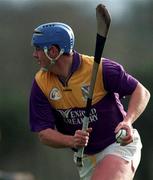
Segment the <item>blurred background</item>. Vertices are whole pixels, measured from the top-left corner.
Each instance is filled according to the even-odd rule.
[[[153,90],[153,23],[153,0],[114,0],[106,0],[102,1],[94,0],[71,0],[67,1],[63,0],[0,0],[0,55],[1,59],[0,66],[1,71],[0,74],[0,179],[5,180],[57,180],[61,179],[66,180],[77,180],[78,176],[77,171],[73,163],[72,154],[71,150],[65,149],[53,149],[40,144],[36,135],[30,132],[28,121],[28,102],[32,81],[35,74],[39,68],[32,56],[33,49],[31,46],[31,38],[33,30],[38,24],[54,21],[58,21],[66,23],[70,25],[74,31],[76,39],[75,49],[81,53],[93,55],[94,51],[96,32],[96,22],[95,9],[98,4],[102,3],[106,5],[112,17],[112,22],[104,52],[104,56],[108,58],[113,59],[124,65],[125,69],[144,84],[152,94]],[[153,103],[151,99],[147,108],[143,114],[134,125],[139,131],[141,135],[143,144],[142,159],[134,180],[153,180],[153,145],[152,141],[153,133]]]

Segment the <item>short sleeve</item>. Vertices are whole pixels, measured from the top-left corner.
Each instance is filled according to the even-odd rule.
[[[50,128],[54,129],[55,124],[54,122],[54,118],[51,106],[48,100],[41,90],[37,84],[35,80],[34,79],[33,83],[30,96],[29,109],[29,118],[31,131],[38,132],[44,129]]]
[[[123,66],[118,63],[114,61],[112,61],[108,59],[104,59],[103,62],[103,74],[104,86],[106,90],[106,91],[111,92],[118,93],[120,96],[121,97],[129,95],[131,95],[133,91],[134,91],[136,87],[138,82],[134,77],[129,74],[124,70]]]

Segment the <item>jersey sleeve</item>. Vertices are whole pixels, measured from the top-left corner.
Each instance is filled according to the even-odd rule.
[[[115,62],[108,59],[104,59],[103,62],[103,74],[104,86],[106,91],[111,92],[118,93],[120,97],[120,98],[124,96],[131,95],[132,93],[135,89],[137,85],[138,81],[124,70],[123,66],[118,63]]]
[[[35,80],[34,81],[32,87],[30,96],[29,109],[29,115],[30,127],[31,131],[38,132],[44,129],[50,128],[54,129],[55,125],[54,119],[53,112],[52,108],[48,100],[41,90],[37,84]]]

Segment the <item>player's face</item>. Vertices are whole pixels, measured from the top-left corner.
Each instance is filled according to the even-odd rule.
[[[36,58],[37,62],[40,66],[41,67],[45,67],[51,62],[47,59],[49,58],[46,58],[46,56],[43,50],[44,49],[38,48],[36,47],[33,53],[33,57]]]

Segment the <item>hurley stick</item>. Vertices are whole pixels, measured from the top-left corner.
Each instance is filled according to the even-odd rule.
[[[94,61],[93,66],[91,79],[89,92],[85,111],[85,115],[83,119],[83,123],[82,130],[85,131],[87,130],[89,122],[89,118],[92,104],[92,100],[95,84],[98,70],[104,47],[111,20],[110,16],[107,10],[104,5],[100,4],[96,7],[96,12],[97,28],[96,43],[95,50]],[[83,158],[84,148],[80,148],[77,153],[76,156],[76,163],[78,167],[82,167],[83,165]]]

